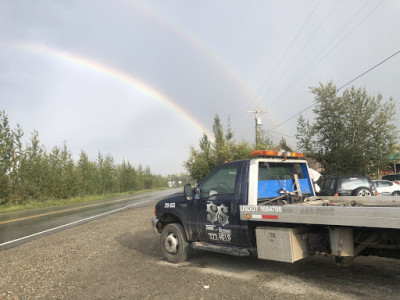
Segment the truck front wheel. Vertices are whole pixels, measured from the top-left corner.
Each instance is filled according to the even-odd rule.
[[[161,250],[164,256],[169,262],[174,263],[179,263],[184,261],[187,259],[189,248],[189,244],[186,238],[185,232],[183,227],[179,224],[175,223],[170,223],[164,227],[161,233]]]

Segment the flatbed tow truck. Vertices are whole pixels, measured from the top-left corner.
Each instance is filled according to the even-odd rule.
[[[400,196],[342,196],[332,197],[315,195],[314,184],[304,153],[292,153],[264,150],[257,150],[250,153],[251,159],[225,163],[218,166],[194,188],[187,184],[182,194],[172,196],[157,202],[155,209],[155,216],[152,220],[154,230],[159,233],[162,253],[169,262],[178,263],[187,259],[190,247],[241,256],[254,255],[260,259],[264,259],[291,263],[312,255],[320,255],[333,256],[338,265],[347,265],[358,255],[400,258]]]

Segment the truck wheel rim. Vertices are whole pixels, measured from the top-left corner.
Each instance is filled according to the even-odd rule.
[[[176,254],[178,246],[178,241],[176,237],[171,233],[166,237],[165,242],[165,248],[169,253]]]

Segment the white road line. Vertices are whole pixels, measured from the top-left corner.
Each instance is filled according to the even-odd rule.
[[[119,211],[125,210],[125,209],[136,206],[140,204],[144,204],[149,202],[153,202],[155,200],[147,200],[139,202],[120,208],[93,216],[83,219],[66,224],[52,228],[36,233],[26,236],[10,241],[0,244],[0,249],[5,246],[15,243],[21,242],[28,239],[32,238],[36,236],[44,235],[51,232],[60,230],[64,228],[72,227],[74,225],[87,222],[91,220],[115,213]]]

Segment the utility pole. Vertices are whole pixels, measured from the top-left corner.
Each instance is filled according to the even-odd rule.
[[[255,142],[257,146],[259,142],[259,131],[262,124],[262,119],[258,117],[258,114],[261,114],[267,112],[263,110],[256,110],[254,111],[247,111],[247,112],[256,114],[255,115]]]

